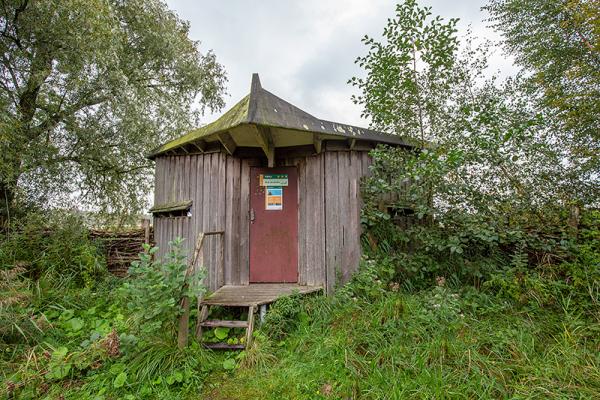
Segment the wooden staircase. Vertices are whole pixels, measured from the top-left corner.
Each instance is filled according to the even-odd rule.
[[[201,343],[203,329],[221,327],[246,329],[246,339],[244,344],[208,343],[203,346],[213,349],[222,349],[241,350],[249,347],[252,343],[255,316],[257,307],[261,306],[261,319],[266,311],[266,305],[274,302],[279,298],[293,294],[307,294],[322,291],[323,287],[317,286],[300,285],[293,283],[261,283],[259,284],[231,285],[223,286],[206,298],[198,297],[198,316],[196,328],[196,336],[199,343]],[[185,274],[187,279],[197,271],[197,265],[203,265],[203,256],[202,249],[205,236],[216,235],[221,238],[221,265],[223,265],[223,244],[224,231],[212,231],[208,232],[199,232],[193,254]],[[209,306],[234,307],[248,308],[248,316],[247,321],[233,320],[208,320]],[[177,342],[180,349],[184,349],[188,342],[190,311],[190,299],[187,295],[181,298],[181,305],[183,312],[179,319],[178,335]],[[189,286],[187,282],[183,286],[184,291]]]
[[[201,343],[203,332],[203,328],[214,328],[218,327],[235,328],[246,328],[246,339],[244,344],[211,343],[204,343],[204,347],[212,349],[235,350],[243,350],[251,345],[254,326],[254,322],[256,309],[256,305],[252,305],[248,306],[248,317],[246,321],[240,320],[208,320],[209,310],[210,304],[202,304],[198,319],[196,330],[197,341]]]

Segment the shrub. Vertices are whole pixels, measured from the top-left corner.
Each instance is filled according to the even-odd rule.
[[[455,285],[468,284],[478,287],[485,282],[513,273],[518,275],[529,274],[532,279],[527,285],[534,284],[536,274],[546,279],[555,280],[575,279],[591,291],[593,265],[597,265],[591,238],[598,234],[598,218],[592,216],[595,212],[583,209],[579,236],[574,235],[573,223],[567,211],[568,204],[535,202],[509,191],[501,196],[484,181],[469,182],[475,177],[461,175],[475,160],[470,160],[471,155],[441,147],[416,154],[382,146],[371,152],[373,159],[372,174],[363,184],[362,190],[365,203],[362,213],[363,235],[362,241],[368,255],[376,260],[382,257],[395,261],[397,278],[407,287],[425,289],[433,284],[437,276],[443,276]],[[402,210],[410,215],[411,223],[402,228],[396,225],[388,212],[382,210],[382,203],[390,210]],[[547,295],[551,297],[563,289],[555,287]]]
[[[281,298],[271,306],[266,316],[263,324],[261,328],[269,337],[275,340],[282,340],[291,332],[297,328],[298,324],[302,322],[302,316],[306,317],[302,302],[302,297],[299,295],[292,295]]]
[[[170,250],[163,259],[155,259],[154,256],[158,248],[144,245],[145,252],[140,254],[140,260],[133,263],[129,271],[129,277],[120,290],[127,307],[133,316],[135,327],[142,333],[148,335],[156,335],[173,332],[175,320],[181,315],[182,309],[180,302],[184,295],[194,299],[205,292],[205,288],[201,283],[205,276],[203,268],[198,268],[196,273],[186,276],[187,263],[186,256],[182,250],[182,239],[177,239],[170,243]]]
[[[65,288],[70,287],[93,286],[98,279],[106,274],[106,263],[101,253],[94,243],[89,240],[87,231],[81,217],[68,213],[61,213],[55,212],[50,214],[32,213],[25,218],[13,224],[0,243],[0,269],[6,270],[18,266],[25,269],[28,277],[36,281],[40,281],[43,287]]]

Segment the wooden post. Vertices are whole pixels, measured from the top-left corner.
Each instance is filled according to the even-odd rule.
[[[187,344],[188,340],[190,307],[190,301],[189,297],[184,295],[182,301],[183,314],[181,316],[179,321],[178,336],[178,348],[183,349]],[[194,255],[186,271],[185,275],[186,279],[195,272],[196,260],[200,257],[205,234],[202,231],[198,236],[195,247]],[[184,283],[183,290],[185,291],[188,287],[187,283]]]
[[[144,243],[146,244],[150,244],[150,220],[145,218],[141,220],[142,227],[144,230]]]
[[[197,314],[198,316],[196,328],[196,339],[200,342],[202,338],[203,332],[201,324],[208,318],[208,305],[202,305],[202,296],[197,297]],[[223,283],[224,281],[224,231],[212,231],[210,232],[205,232],[204,235],[216,235],[220,237],[220,242],[221,246],[220,257],[221,266],[223,270]],[[199,265],[203,265],[203,254],[199,254],[200,260]]]
[[[252,341],[253,336],[254,322],[254,314],[256,306],[253,305],[249,307],[248,312],[248,324],[246,336],[246,349],[249,349]]]
[[[220,266],[222,271],[222,275],[221,276],[223,285],[227,284],[226,283],[225,281],[226,279],[225,273],[224,254],[224,243],[225,241],[224,234],[220,234],[219,236],[220,248]]]
[[[202,335],[201,327],[200,324],[206,320],[208,316],[208,306],[203,306],[202,310],[200,309],[202,300],[202,296],[201,295],[197,297],[197,315],[196,336],[199,341]],[[199,265],[203,265],[204,261],[203,260],[203,253],[200,253],[199,256],[200,260]],[[197,283],[200,284],[200,282]]]
[[[207,305],[203,305],[201,309],[198,313],[198,317],[196,329],[196,338],[198,342],[200,342],[202,338],[203,332],[202,328],[202,324],[208,317],[208,307]],[[198,304],[198,308],[200,303],[200,301],[199,300]]]

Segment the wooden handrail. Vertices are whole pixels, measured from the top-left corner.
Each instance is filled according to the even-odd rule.
[[[196,264],[203,265],[203,258],[202,247],[206,236],[215,235],[220,235],[223,240],[225,231],[210,231],[208,232],[199,232],[196,242],[192,259],[186,270],[185,277],[187,278],[195,272],[196,268]],[[190,308],[190,298],[187,296],[183,296],[181,303],[183,309],[183,313],[180,318],[179,322],[178,337],[178,346],[180,349],[185,347],[188,341]],[[223,263],[224,257],[223,243],[221,243],[221,263]],[[183,289],[183,290],[187,289],[187,283],[185,283]],[[201,301],[201,296],[197,299],[199,305]]]

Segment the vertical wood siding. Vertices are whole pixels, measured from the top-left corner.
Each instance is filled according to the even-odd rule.
[[[361,178],[368,175],[371,159],[367,152],[326,152],[312,157],[287,159],[280,162],[281,166],[297,166],[299,178],[299,284],[324,285],[328,293],[332,293],[336,285],[347,282],[358,267],[361,255],[360,242],[360,211],[362,204],[360,197],[360,184]]]
[[[234,158],[222,152],[200,155],[160,157],[156,159],[155,176],[155,204],[192,200],[191,217],[158,217],[154,219],[155,240],[160,249],[157,256],[163,256],[168,250],[168,242],[177,237],[182,237],[189,255],[199,231],[225,230],[225,237],[211,236],[206,238],[204,246],[205,267],[208,274],[206,281],[210,290],[215,290],[225,284],[249,284],[249,213],[250,167],[260,165],[259,160]],[[358,267],[360,256],[360,178],[368,174],[371,161],[367,152],[327,152],[308,157],[279,160],[278,166],[294,166],[298,168],[299,188],[299,284],[323,285],[330,294],[336,285],[347,281]],[[224,253],[223,266],[220,259],[221,245]]]

